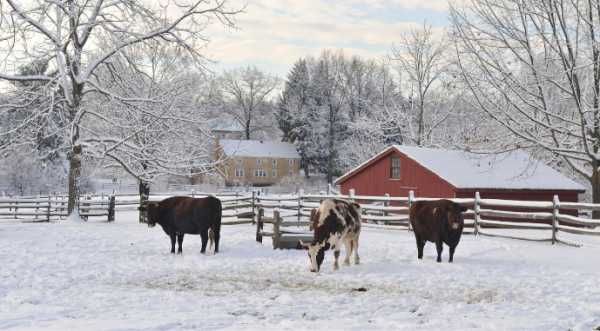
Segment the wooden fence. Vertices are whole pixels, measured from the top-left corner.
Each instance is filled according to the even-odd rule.
[[[465,220],[465,228],[463,233],[494,237],[577,245],[562,238],[559,233],[579,235],[600,236],[600,220],[571,215],[574,212],[579,215],[583,212],[589,213],[595,210],[600,210],[600,204],[560,202],[557,195],[553,201],[528,201],[481,199],[477,192],[473,199],[450,199],[468,208],[464,214]],[[308,234],[308,220],[312,208],[318,207],[319,201],[327,198],[344,199],[359,202],[362,210],[363,228],[376,228],[390,230],[411,230],[408,212],[413,202],[423,200],[436,200],[432,198],[417,198],[412,191],[408,197],[376,196],[367,196],[357,195],[351,190],[349,195],[308,195],[300,193],[296,196],[257,196],[255,204],[257,208],[263,208],[263,213],[278,210],[278,217],[268,217],[261,224],[257,224],[257,241],[261,235],[274,237],[274,247],[278,245],[279,238],[284,237],[285,246],[289,244],[285,238],[288,233],[301,236],[305,239]],[[267,231],[263,229],[264,224],[273,224],[273,231]],[[284,226],[292,230],[282,230]]]
[[[378,196],[357,195],[351,190],[349,195],[333,194],[316,194],[276,195],[263,196],[256,192],[241,193],[237,192],[225,193],[217,193],[223,204],[224,224],[238,224],[257,223],[257,239],[266,236],[274,238],[274,246],[294,245],[287,240],[297,235],[300,239],[309,237],[308,225],[311,209],[318,207],[320,201],[326,198],[347,199],[361,203],[363,228],[376,228],[390,230],[410,230],[408,211],[414,201],[434,199],[415,197],[412,191],[408,197]],[[465,214],[465,232],[477,235],[570,244],[561,234],[595,236],[600,236],[600,220],[580,216],[600,209],[600,204],[560,202],[556,195],[553,201],[526,201],[483,199],[477,194],[471,199],[451,199],[469,209]],[[66,196],[37,197],[0,198],[0,217],[36,221],[47,221],[66,217]],[[80,201],[80,212],[83,217],[100,217],[110,221],[114,221],[116,212],[125,211],[135,211],[139,205],[139,197],[134,194],[84,196]],[[168,192],[150,195],[151,202],[161,200],[174,194]],[[206,196],[211,193],[193,191],[185,194],[191,196]],[[274,228],[273,230],[264,230],[265,223]],[[262,216],[256,216],[262,209]]]
[[[19,219],[24,221],[41,222],[47,222],[68,217],[67,206],[67,200],[65,196],[47,196],[45,197],[18,197],[0,198],[0,217],[4,218]],[[79,206],[80,216],[86,220],[90,217],[99,217],[106,218],[107,223],[115,220],[115,196],[83,196],[79,202]]]

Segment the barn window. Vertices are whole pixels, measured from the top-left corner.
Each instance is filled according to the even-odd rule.
[[[400,157],[396,156],[393,156],[389,159],[391,159],[390,176],[391,179],[400,179],[400,172],[401,168]]]

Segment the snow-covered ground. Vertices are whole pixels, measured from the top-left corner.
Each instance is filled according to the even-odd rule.
[[[197,236],[185,236],[183,257],[169,254],[169,240],[159,227],[149,228],[138,223],[135,212],[120,212],[115,223],[26,223],[3,221],[0,225],[0,329],[91,330],[186,330],[190,329],[269,330],[402,330],[463,330],[467,329],[496,330],[590,330],[600,326],[600,243],[591,240],[580,248],[465,235],[457,249],[454,265],[446,263],[446,250],[443,264],[435,263],[435,245],[427,244],[424,260],[418,262],[412,232],[364,229],[360,249],[362,264],[332,271],[332,255],[328,252],[322,272],[316,276],[308,271],[309,262],[305,252],[272,250],[268,237],[264,245],[254,242],[254,227],[247,225],[223,226],[221,253],[207,256],[199,254],[200,240]],[[363,286],[367,292],[354,291]]]

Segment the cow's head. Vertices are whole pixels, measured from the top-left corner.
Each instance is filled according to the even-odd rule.
[[[323,261],[325,252],[329,247],[329,243],[320,243],[314,242],[310,244],[307,244],[301,241],[300,240],[300,245],[308,250],[308,255],[311,263],[310,272],[318,272]]]
[[[447,210],[447,217],[448,225],[451,230],[456,230],[461,229],[464,225],[464,218],[462,214],[464,212],[468,209],[455,202],[451,202]]]
[[[151,201],[144,203],[142,206],[138,207],[138,209],[142,215],[149,227],[154,227],[159,220],[159,202],[149,202]]]

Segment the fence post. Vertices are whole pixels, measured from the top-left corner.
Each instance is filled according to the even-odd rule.
[[[194,199],[195,195],[195,191],[193,188],[191,191],[191,195]]]
[[[255,215],[255,208],[256,204],[255,201],[256,195],[255,197],[255,192],[253,189],[252,194],[252,199],[251,204],[252,210],[252,214]]]
[[[351,188],[353,189],[349,189],[349,200],[353,202],[354,202],[355,193],[355,189]]]
[[[275,209],[273,212],[273,249],[279,248],[279,242],[281,237],[280,228],[280,221],[281,223],[280,213],[278,209]]]
[[[46,213],[46,221],[49,222],[50,222],[51,214],[51,196],[49,193],[48,196],[47,206]]]
[[[412,190],[409,191],[408,202],[409,213],[408,230],[411,231],[412,231],[412,226],[410,220],[410,209],[412,205],[415,200],[415,198],[414,191]]]
[[[558,222],[559,210],[560,203],[558,195],[554,195],[553,200],[553,208],[552,229],[552,244],[554,245],[557,241]]]
[[[480,194],[477,190],[475,193],[474,208],[474,235],[477,236],[479,235],[480,212],[480,203],[481,197],[480,199]]]
[[[39,207],[39,199],[41,199],[41,195],[42,194],[38,195],[36,199],[36,204],[35,215],[34,217],[36,221],[38,219]]]
[[[108,210],[108,217],[107,221],[110,222],[114,222],[115,218],[115,197],[114,195],[110,195],[109,199]]]
[[[259,208],[257,218],[257,223],[256,221],[257,226],[256,233],[256,241],[260,243],[262,243],[262,237],[263,239],[262,233],[264,225],[263,224],[264,209],[263,208]]]
[[[298,192],[297,205],[298,203],[298,217],[297,215],[298,226],[300,225],[302,208],[302,197],[304,193],[303,189],[300,189]]]
[[[390,195],[389,193],[385,193],[384,207],[386,207],[390,206]],[[384,209],[383,214],[384,216],[388,216],[389,213],[385,210]]]

